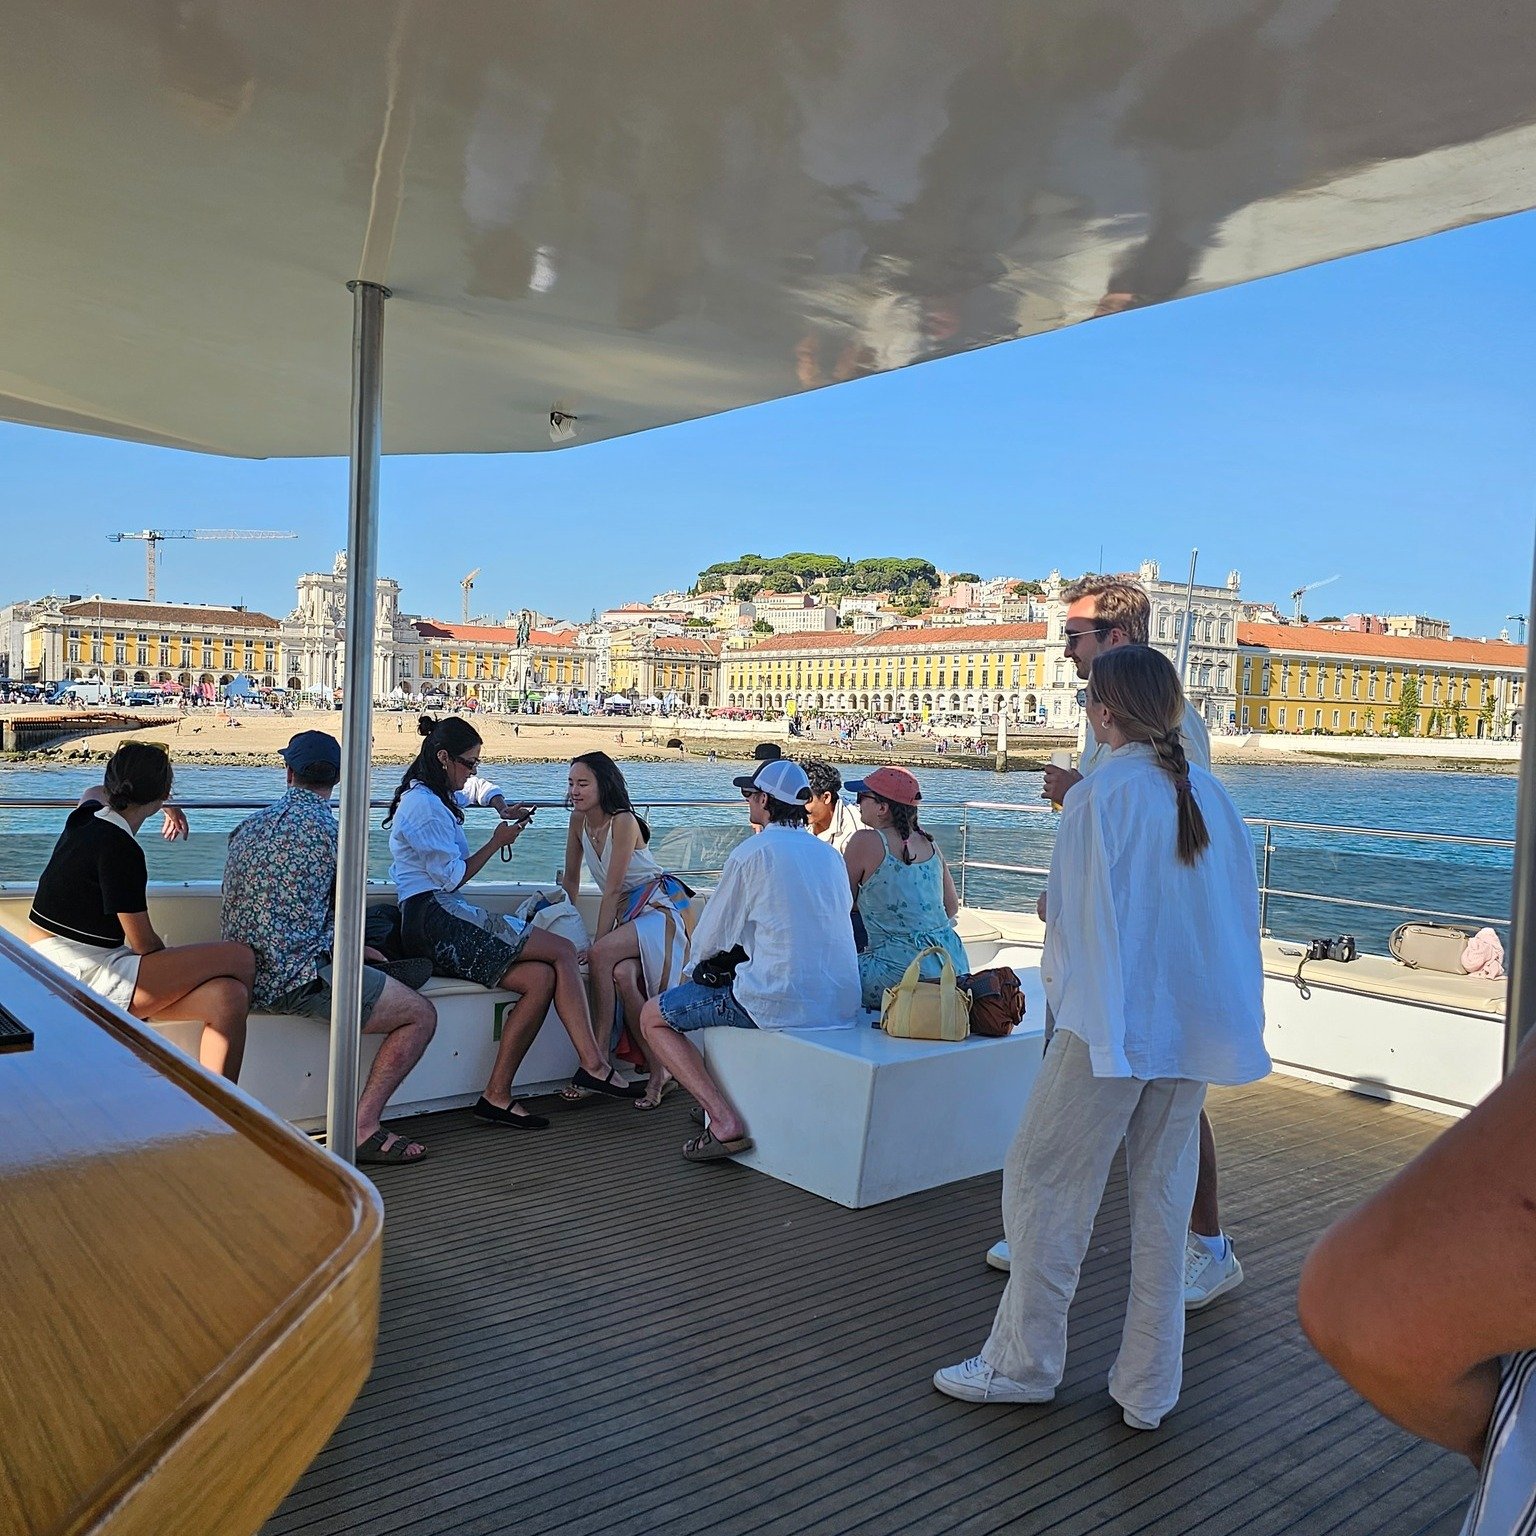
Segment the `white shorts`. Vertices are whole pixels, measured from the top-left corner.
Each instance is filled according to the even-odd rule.
[[[35,951],[78,980],[92,991],[125,1011],[129,1011],[137,984],[141,956],[129,947],[104,948],[58,936],[51,936],[34,944]]]

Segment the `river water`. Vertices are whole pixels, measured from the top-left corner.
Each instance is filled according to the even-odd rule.
[[[1269,885],[1298,895],[1271,896],[1267,925],[1283,938],[1352,932],[1366,950],[1380,953],[1402,913],[1346,906],[1336,898],[1440,910],[1466,917],[1508,919],[1512,858],[1509,850],[1273,828]],[[1218,774],[1246,816],[1342,826],[1508,839],[1514,835],[1515,778],[1379,767],[1222,765]],[[1031,909],[1043,881],[1038,875],[976,868],[978,863],[1043,867],[1049,862],[1054,816],[1039,812],[1040,775],[947,769],[924,774],[925,816],[959,876],[962,849],[966,899],[972,904]],[[729,778],[740,766],[683,761],[623,765],[636,804],[667,800],[728,799],[729,805],[653,809],[656,855],[666,867],[707,875],[745,833],[745,816]],[[244,811],[191,811],[193,834],[188,842],[170,844],[144,830],[152,880],[218,879],[226,837]],[[0,881],[31,881],[46,862],[64,813],[59,810],[22,810],[0,806]],[[186,766],[177,770],[178,799],[267,801],[282,791],[279,768]],[[563,858],[566,816],[553,806],[540,812],[507,864],[493,867],[504,878],[549,881]],[[73,797],[86,783],[80,767],[10,765],[0,768],[0,800]],[[496,775],[512,799],[555,802],[564,795],[564,764],[524,764]],[[369,870],[382,880],[388,869],[387,837],[374,814]],[[401,771],[394,767],[374,771],[373,797],[387,800]],[[1020,811],[961,809],[966,800],[1019,805]],[[471,811],[470,836],[490,827],[489,812]],[[1263,829],[1255,829],[1256,860],[1262,859]],[[845,779],[862,770],[844,765]]]

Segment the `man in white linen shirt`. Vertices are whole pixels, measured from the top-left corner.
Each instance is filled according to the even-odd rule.
[[[713,1079],[688,1033],[706,1027],[773,1029],[850,1027],[859,1022],[860,994],[857,960],[850,922],[847,868],[834,849],[809,834],[805,808],[812,792],[804,769],[782,758],[761,763],[751,776],[736,778],[758,833],[730,852],[693,935],[694,978],[712,957],[737,949],[746,952],[728,982],[711,986],[693,978],[646,1001],[639,1020],[648,1055],[676,1078],[704,1109],[709,1127],[683,1145],[683,1156],[694,1161],[715,1161],[749,1150],[753,1144],[742,1116]]]
[[[1064,651],[1085,683],[1096,655],[1124,644],[1149,645],[1150,604],[1142,587],[1125,578],[1090,575],[1066,586],[1062,593],[1068,604],[1064,625]],[[1220,1223],[1216,1150],[1210,1121],[1202,1108],[1199,1125],[1199,1172],[1186,1243],[1185,1274],[1185,1307],[1191,1311],[1202,1307],[1241,1284],[1244,1272]],[[1042,797],[1060,805],[1075,786],[1107,759],[1108,753],[1086,727],[1077,770],[1047,766]],[[1188,761],[1210,771],[1210,733],[1197,711],[1187,707],[1179,730]],[[986,1255],[991,1266],[1006,1270],[1011,1262],[1006,1242],[998,1242]]]

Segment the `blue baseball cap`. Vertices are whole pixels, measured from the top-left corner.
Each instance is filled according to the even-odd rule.
[[[285,748],[278,751],[288,768],[296,774],[321,777],[313,771],[323,765],[331,770],[332,782],[340,778],[341,750],[338,740],[326,732],[311,730],[296,734]]]

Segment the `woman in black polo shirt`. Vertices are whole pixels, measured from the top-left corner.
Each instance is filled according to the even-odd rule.
[[[202,1021],[199,1062],[234,1081],[241,1065],[254,969],[254,952],[241,943],[219,942],[167,947],[154,931],[147,914],[147,866],[136,836],[143,822],[161,810],[172,788],[172,767],[164,749],[144,742],[121,745],[108,764],[102,789],[88,794],[71,814],[40,881],[30,914],[37,951],[100,995],[141,1020]]]

